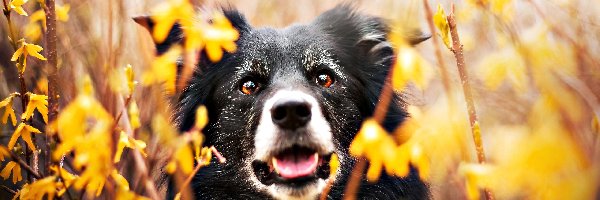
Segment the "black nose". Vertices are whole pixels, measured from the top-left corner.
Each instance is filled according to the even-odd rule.
[[[311,106],[308,102],[301,100],[295,100],[283,99],[276,102],[273,106],[271,110],[272,119],[274,123],[280,127],[285,129],[289,129],[293,130],[304,126],[310,121],[311,117]]]

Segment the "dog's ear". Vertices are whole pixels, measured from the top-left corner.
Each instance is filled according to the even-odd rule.
[[[181,44],[183,40],[183,32],[181,26],[176,22],[171,28],[166,38],[163,42],[158,43],[154,41],[156,49],[158,55],[162,55],[164,53],[172,46],[177,44]],[[134,17],[133,20],[140,25],[148,30],[152,35],[155,27],[155,23],[150,16],[140,16],[138,17]]]
[[[342,4],[320,15],[313,23],[344,47],[353,46],[359,47],[362,52],[366,53],[369,57],[374,56],[378,58],[386,57],[393,54],[393,50],[392,46],[388,40],[388,36],[390,29],[385,20],[377,17],[364,15],[357,13],[351,5],[347,4]],[[418,31],[414,31],[404,34],[407,40],[411,45],[415,45],[429,38],[431,36]]]

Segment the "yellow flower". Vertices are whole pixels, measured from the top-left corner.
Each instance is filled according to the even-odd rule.
[[[19,73],[23,73],[24,72],[27,65],[27,56],[30,55],[44,61],[47,59],[38,53],[44,49],[40,46],[34,44],[30,44],[24,41],[26,40],[22,39],[20,41],[22,45],[21,47],[16,50],[11,59],[11,61],[16,61],[23,55],[24,58],[23,65],[19,67]]]
[[[140,140],[136,140],[132,138],[129,137],[125,132],[121,131],[119,140],[118,142],[116,151],[114,159],[114,163],[115,163],[119,162],[124,148],[126,147],[139,150],[140,152],[143,156],[147,156],[147,155],[144,150],[147,144]]]
[[[129,63],[125,68],[125,74],[127,79],[127,83],[129,91],[129,94],[133,94],[134,89],[136,84],[137,84],[137,81],[134,80],[135,75],[133,71],[132,67]]]
[[[177,146],[177,148],[174,153],[172,159],[172,160],[167,164],[171,166],[167,168],[167,172],[170,173],[174,173],[176,169],[180,169],[184,174],[188,174],[192,172],[194,167],[194,156],[192,150],[187,144],[182,142],[181,145]]]
[[[440,32],[440,35],[443,41],[447,48],[451,48],[450,45],[449,27],[444,10],[441,4],[438,4],[437,11],[434,15],[433,18],[434,23],[437,28]]]
[[[239,34],[226,17],[222,13],[216,12],[213,16],[213,22],[210,26],[206,27],[202,34],[205,45],[205,50],[209,59],[214,62],[221,60],[223,53],[222,48],[226,51],[231,53],[236,51],[236,46],[235,41],[239,38]]]
[[[53,159],[58,160],[65,154],[72,151],[74,154],[73,165],[76,170],[82,170],[81,175],[73,183],[74,188],[80,190],[85,187],[86,192],[89,198],[100,195],[107,179],[110,175],[113,169],[111,151],[106,151],[106,147],[110,145],[110,133],[112,133],[113,118],[93,96],[93,90],[90,78],[85,78],[81,93],[68,105],[61,112],[56,121],[56,128],[59,136],[62,141],[53,153]]]
[[[70,10],[70,4],[66,4],[64,5],[57,5],[56,8],[56,18],[57,20],[65,22],[68,21],[69,17],[68,13]]]
[[[12,107],[12,100],[14,96],[14,94],[11,94],[11,95],[2,101],[0,103],[0,110],[3,106],[5,109],[4,113],[2,116],[2,123],[6,124],[9,117],[11,118],[12,125],[15,126],[16,126],[16,116],[14,111]]]
[[[66,170],[64,168],[60,167],[54,165],[50,167],[51,170],[54,174],[62,179],[62,183],[61,187],[58,192],[58,196],[62,196],[67,189],[68,188],[74,183],[77,178],[78,177],[70,173]]]
[[[405,164],[408,162],[402,162],[395,159],[407,159],[407,157],[399,157],[396,150],[397,147],[392,137],[373,119],[366,119],[363,123],[362,127],[350,146],[350,154],[359,157],[364,157],[368,159],[370,163],[370,166],[367,172],[367,179],[371,181],[377,181],[380,175],[381,170],[384,165],[389,172],[393,172],[400,163]]]
[[[139,110],[137,104],[132,100],[134,102],[131,102],[128,110],[129,118],[132,129],[136,129],[140,127],[141,125],[139,114]]]
[[[57,176],[50,176],[45,178],[38,180],[30,184],[24,185],[22,190],[20,194],[20,199],[37,199],[41,200],[45,195],[49,199],[53,199],[57,194],[58,190],[64,189],[64,186],[62,182],[58,182]]]
[[[33,127],[22,122],[19,125],[15,130],[9,141],[8,145],[8,149],[12,149],[16,143],[17,140],[20,135],[22,138],[27,144],[31,149],[32,151],[36,150],[35,146],[31,138],[31,133],[41,133],[39,130]]]
[[[34,109],[37,109],[41,114],[43,119],[47,124],[48,120],[48,107],[47,109],[48,103],[48,96],[44,95],[39,95],[31,93],[27,93],[29,97],[29,101],[27,105],[26,109],[22,117],[23,119],[28,120],[33,114]]]
[[[11,0],[9,4],[10,9],[15,10],[18,14],[26,16],[28,16],[28,14],[26,13],[22,7],[22,5],[23,5],[29,1],[27,0]]]
[[[119,190],[122,190],[129,191],[129,184],[127,180],[120,174],[119,174],[117,170],[113,170],[111,174],[111,176],[113,179],[117,184]]]
[[[508,80],[517,92],[525,92],[526,86],[526,71],[525,62],[521,56],[512,48],[504,48],[502,51],[490,54],[483,59],[478,66],[479,72],[484,83],[489,89],[496,90],[501,85],[504,80]]]
[[[13,161],[10,161],[0,173],[0,177],[1,175],[5,180],[9,178],[11,174],[11,170],[12,172],[13,179],[13,184],[16,184],[17,182],[22,180],[21,169],[20,165]]]
[[[406,85],[411,80],[418,88],[423,90],[427,85],[433,76],[433,72],[431,67],[426,60],[421,57],[413,48],[406,45],[403,45],[398,48],[398,55],[393,71],[392,86],[397,90],[403,90]]]
[[[132,192],[128,190],[117,190],[116,197],[116,199],[123,200],[149,200],[149,198],[142,196],[138,195],[134,192]]]
[[[488,155],[489,164],[462,164],[459,171],[466,179],[467,191],[471,199],[479,199],[478,189],[485,188],[490,189],[498,199],[593,199],[596,194],[598,183],[597,177],[599,170],[584,153],[583,149],[573,141],[568,130],[559,123],[553,122],[547,122],[542,126],[536,127],[514,126],[500,126],[493,129],[489,139],[494,142],[490,144]]]
[[[42,30],[39,24],[35,23],[30,23],[25,26],[24,34],[27,39],[33,41],[38,41],[40,38],[42,34]]]
[[[205,106],[203,105],[202,105],[198,107],[196,111],[195,126],[196,129],[201,130],[207,125],[208,121],[208,112]]]
[[[176,63],[181,53],[181,47],[175,47],[169,49],[166,53],[158,57],[153,61],[151,66],[150,71],[145,72],[142,77],[143,84],[147,85],[155,83],[164,83],[167,90],[170,94],[175,93],[175,87],[177,66]]]
[[[173,25],[178,21],[181,23],[190,23],[194,15],[194,11],[191,3],[187,0],[167,0],[169,1],[160,4],[155,7],[152,11],[152,19],[155,23],[153,34],[154,41],[158,43],[162,43],[167,37]]]

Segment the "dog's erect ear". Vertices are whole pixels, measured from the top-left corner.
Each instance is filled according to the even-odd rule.
[[[313,23],[329,35],[340,44],[344,46],[357,46],[364,52],[372,56],[374,55],[380,58],[393,54],[393,49],[387,38],[390,31],[390,28],[384,20],[377,17],[362,15],[356,12],[351,5],[343,4],[320,15]],[[415,45],[429,38],[431,36],[418,31],[414,31],[406,34],[406,39],[411,45]]]
[[[353,47],[357,47],[360,54],[367,56],[370,60],[372,59],[379,60],[393,57],[393,50],[392,45],[388,42],[387,37],[390,30],[384,21],[380,18],[358,14],[350,4],[343,4],[325,12],[316,18],[313,24],[327,34],[338,45],[343,48]]]
[[[159,43],[155,43],[158,55],[165,53],[172,45],[181,44],[185,40],[185,36],[182,29],[181,25],[179,23],[175,23],[169,32],[166,38],[163,42]],[[227,19],[232,23],[233,27],[239,31],[240,35],[245,32],[250,30],[250,26],[246,21],[243,15],[236,10],[232,8],[222,8],[224,14]],[[140,16],[138,17],[134,17],[133,20],[140,25],[148,30],[152,35],[155,27],[155,23],[150,16]]]
[[[177,44],[181,44],[183,40],[183,32],[180,25],[177,23],[175,23],[169,32],[166,38],[163,42],[159,43],[155,42],[156,50],[157,50],[157,54],[160,55],[164,53],[172,46]],[[140,25],[147,29],[150,33],[151,34],[153,34],[155,25],[155,23],[151,18],[150,16],[140,16],[138,17],[134,17],[133,20]]]

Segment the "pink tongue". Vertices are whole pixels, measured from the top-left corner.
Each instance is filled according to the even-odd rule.
[[[286,156],[279,158],[273,158],[272,162],[276,172],[282,177],[288,179],[296,178],[306,176],[312,175],[316,170],[318,162],[318,153],[311,155],[292,155]]]

